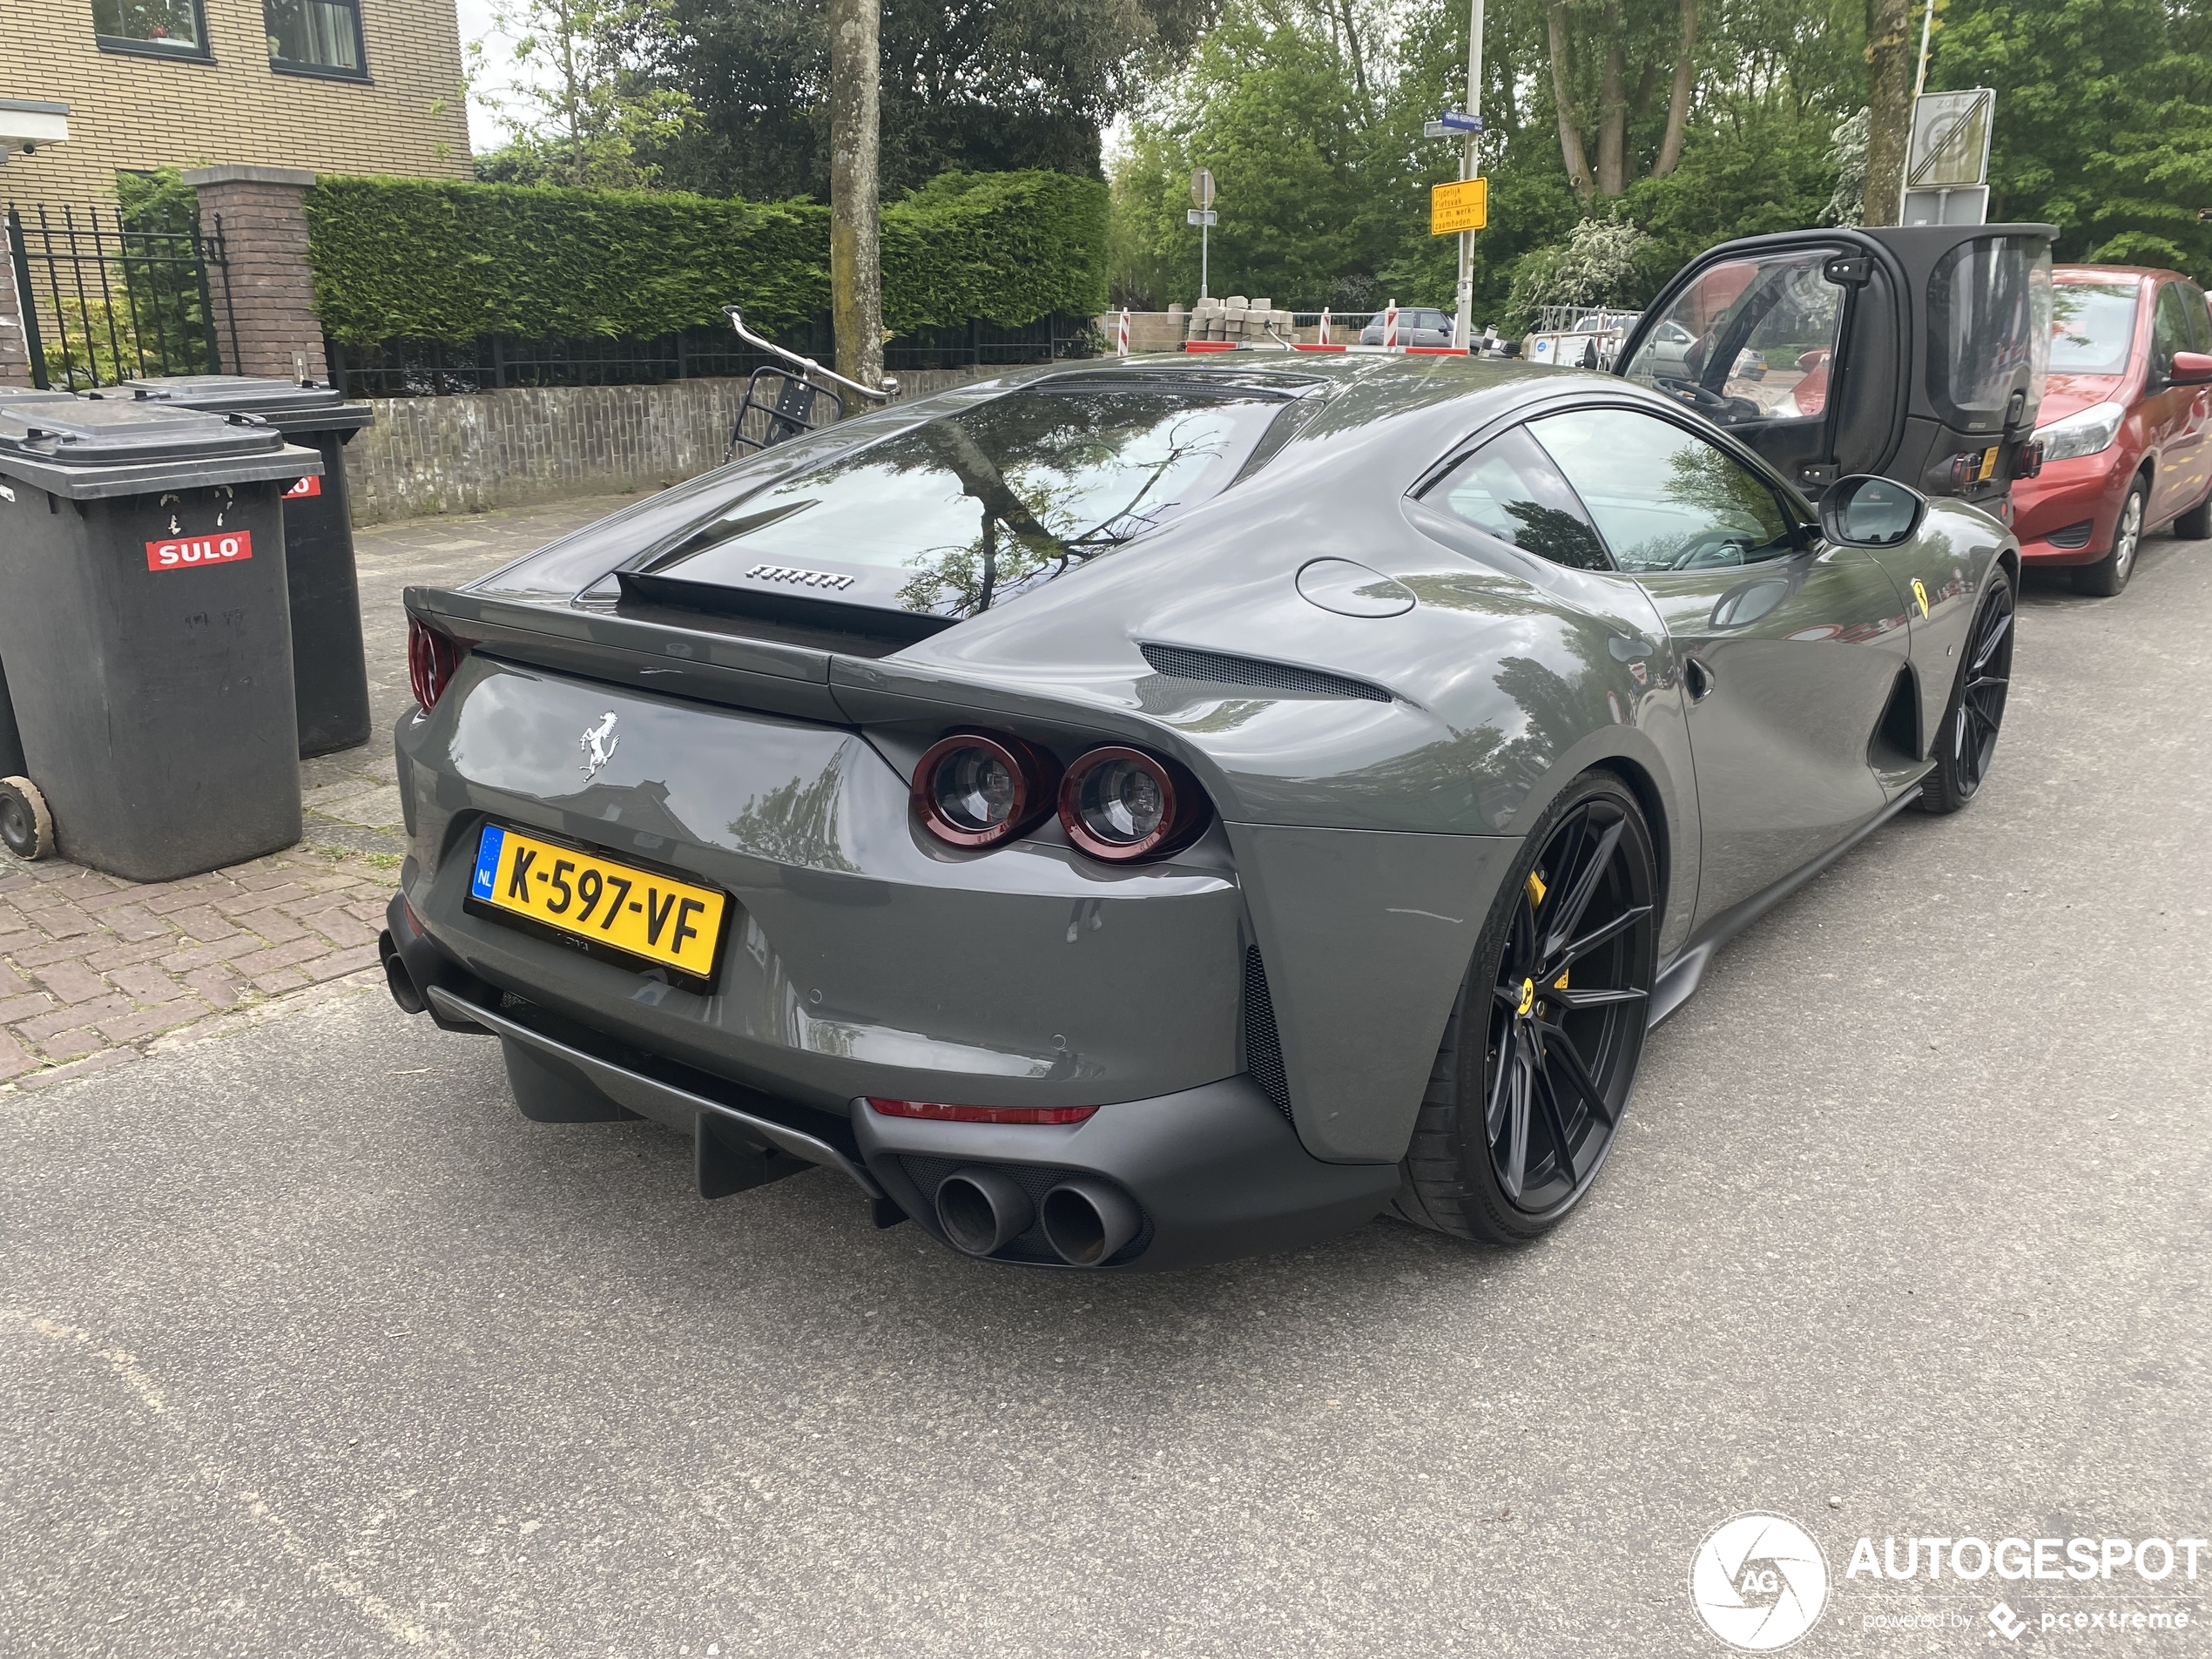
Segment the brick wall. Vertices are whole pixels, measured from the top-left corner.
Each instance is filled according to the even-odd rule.
[[[686,380],[657,386],[509,389],[462,396],[372,400],[376,423],[354,438],[344,451],[354,522],[362,525],[427,514],[475,512],[568,496],[657,490],[720,465],[746,382],[736,378]],[[981,370],[898,371],[902,400],[967,383],[996,371]]]
[[[185,171],[184,178],[197,189],[202,226],[222,236],[224,259],[219,266],[211,262],[208,280],[226,373],[319,381],[327,380],[322,329],[315,316],[303,193],[316,176],[307,170],[226,165]]]
[[[210,60],[158,58],[101,49],[96,43],[91,0],[0,0],[0,96],[68,102],[71,138],[11,158],[0,179],[0,193],[18,202],[113,204],[116,172],[229,161],[341,172],[467,177],[469,149],[455,0],[361,0],[367,79],[333,78],[275,71],[270,64],[261,0],[202,0]]]

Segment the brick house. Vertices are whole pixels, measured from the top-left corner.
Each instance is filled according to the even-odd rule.
[[[13,153],[0,173],[0,197],[24,204],[114,206],[117,172],[213,163],[347,172],[466,178],[469,154],[455,0],[5,0],[0,6],[0,99],[53,101],[67,105],[68,140]]]

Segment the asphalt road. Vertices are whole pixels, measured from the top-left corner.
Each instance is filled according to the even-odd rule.
[[[2117,602],[2030,587],[1998,772],[1967,813],[1896,820],[1721,958],[1700,997],[1655,1036],[1622,1144],[1582,1212],[1541,1247],[1489,1255],[1388,1223],[1309,1251],[1151,1279],[1015,1273],[954,1260],[907,1228],[873,1231],[850,1190],[819,1173],[709,1205],[689,1190],[689,1147],[650,1125],[536,1127],[511,1109],[493,1044],[442,1035],[361,995],[67,1089],[0,1099],[0,1652],[79,1656],[624,1655],[1719,1655],[1685,1588],[1693,1551],[1726,1516],[1769,1509],[1803,1523],[1823,1546],[1835,1588],[1802,1654],[2212,1650],[2212,1557],[2201,1580],[1878,1584],[1845,1574],[1858,1538],[2212,1534],[2212,1326],[2207,1293],[2212,770],[2195,707],[2212,649],[2212,545],[2157,540]],[[2187,1631],[2046,1633],[2040,1615],[2112,1606],[2191,1614]],[[2000,1594],[2029,1623],[2009,1644],[1984,1619]],[[1959,1623],[1897,1633],[1868,1619],[1916,1611]]]

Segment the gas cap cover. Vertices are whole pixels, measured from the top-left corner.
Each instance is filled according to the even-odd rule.
[[[1401,614],[1415,606],[1416,595],[1401,582],[1362,564],[1340,558],[1326,557],[1311,561],[1299,570],[1296,581],[1300,595],[1317,607],[1347,617],[1380,618]]]

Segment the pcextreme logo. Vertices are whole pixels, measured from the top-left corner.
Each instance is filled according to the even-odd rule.
[[[1707,1535],[1694,1556],[1689,1576],[1690,1602],[1709,1629],[1732,1647],[1749,1652],[1777,1652],[1795,1644],[1817,1623],[1830,1595],[1827,1561],[1817,1542],[1796,1523],[1777,1514],[1755,1512],[1731,1517]]]

